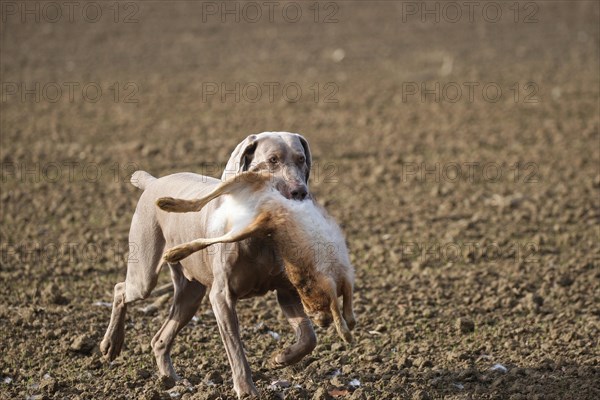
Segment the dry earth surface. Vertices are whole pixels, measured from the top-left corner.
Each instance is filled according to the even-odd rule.
[[[127,182],[131,171],[140,168],[159,176],[182,170],[218,176],[235,145],[249,134],[267,130],[301,131],[310,141],[315,161],[311,189],[344,227],[357,274],[355,300],[358,322],[353,346],[341,344],[332,328],[318,329],[319,347],[296,366],[275,370],[266,367],[267,355],[294,340],[291,331],[271,294],[238,304],[242,335],[257,386],[264,398],[437,399],[600,399],[600,281],[599,4],[594,1],[544,1],[516,3],[497,2],[501,17],[480,5],[471,16],[463,6],[461,18],[440,2],[440,22],[421,21],[423,3],[348,1],[320,3],[317,15],[314,2],[277,3],[272,18],[263,4],[261,16],[238,2],[239,16],[222,14],[223,2],[159,1],[78,3],[70,19],[67,6],[58,1],[62,16],[42,2],[26,2],[34,14],[24,14],[23,2],[2,2],[1,51],[2,77],[1,129],[0,398],[99,399],[210,399],[234,397],[229,366],[209,304],[203,303],[193,322],[180,333],[173,351],[175,368],[185,381],[159,380],[149,342],[168,313],[169,296],[156,296],[129,309],[124,352],[110,366],[102,360],[97,349],[109,319],[112,287],[125,276],[130,219],[140,192]],[[440,84],[440,99],[421,90]],[[165,270],[159,284],[170,281]]]

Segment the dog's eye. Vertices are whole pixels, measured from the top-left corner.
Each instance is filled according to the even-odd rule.
[[[298,158],[298,162],[302,164],[306,161],[305,157],[303,156],[302,156]]]
[[[271,156],[268,161],[272,164],[276,164],[278,162],[278,158],[275,156]]]

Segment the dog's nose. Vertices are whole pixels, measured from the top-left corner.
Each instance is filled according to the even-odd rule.
[[[292,190],[290,194],[292,199],[297,200],[302,200],[306,198],[307,194],[308,194],[307,189],[304,185],[296,187]]]

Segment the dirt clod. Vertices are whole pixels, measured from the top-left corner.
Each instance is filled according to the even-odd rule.
[[[52,395],[56,392],[58,388],[58,384],[56,380],[52,378],[47,378],[42,380],[39,387],[41,391],[42,391],[50,395]]]
[[[216,384],[220,384],[223,382],[223,378],[219,372],[214,370],[212,371],[210,371],[205,377],[205,382],[211,382]]]
[[[457,329],[461,334],[465,334],[469,333],[474,332],[475,328],[475,324],[473,320],[466,318],[462,317],[457,319],[456,324]]]
[[[155,389],[149,389],[145,391],[143,396],[145,400],[161,400],[161,396],[159,392]]]
[[[69,303],[69,300],[64,296],[62,291],[57,284],[53,283],[48,283],[43,289],[41,293],[41,297],[43,302],[47,304],[51,304],[64,305]]]
[[[172,377],[168,376],[161,376],[158,381],[159,385],[163,390],[167,390],[172,388],[175,386],[176,382]]]
[[[96,344],[96,343],[93,339],[88,336],[84,334],[85,335],[80,335],[75,338],[72,342],[69,348],[73,351],[82,354],[86,355],[90,355]]]
[[[431,397],[426,391],[422,390],[418,390],[413,393],[412,398],[414,400],[430,400],[431,398]]]
[[[152,375],[148,370],[144,369],[138,369],[136,373],[139,378],[143,380],[149,379]]]
[[[415,359],[413,365],[419,369],[423,369],[432,367],[432,365],[433,365],[431,361],[423,357],[419,357]]]
[[[329,394],[327,389],[324,387],[319,387],[314,393],[312,397],[312,400],[330,400],[334,398]]]

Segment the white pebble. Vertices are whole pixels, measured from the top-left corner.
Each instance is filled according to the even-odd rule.
[[[332,54],[332,58],[334,62],[341,62],[345,57],[345,52],[343,49],[339,48],[335,50],[334,50]]]
[[[490,370],[495,371],[499,371],[503,373],[505,373],[509,370],[506,367],[500,364],[496,364],[490,368]]]
[[[94,306],[109,307],[113,306],[112,305],[111,303],[102,301],[98,301],[93,303]]]
[[[292,385],[291,384],[289,381],[285,380],[276,380],[272,382],[271,383],[270,387],[273,389],[282,388],[288,388]]]
[[[280,335],[277,332],[271,331],[269,329],[268,333],[271,337],[277,341],[281,340],[280,339]]]

